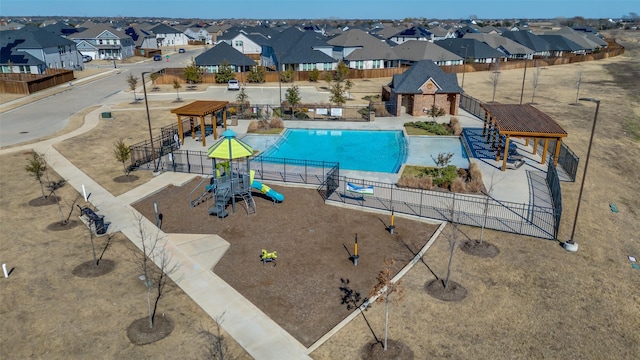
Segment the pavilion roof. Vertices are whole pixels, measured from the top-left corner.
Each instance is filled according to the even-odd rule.
[[[495,123],[500,134],[515,136],[536,137],[557,138],[566,137],[567,133],[553,118],[529,104],[520,105],[516,104],[488,104],[484,103],[480,105],[488,114]]]
[[[183,116],[196,116],[200,117],[212,114],[224,108],[230,102],[226,101],[212,101],[198,100],[178,108],[172,109],[171,112],[172,113]]]

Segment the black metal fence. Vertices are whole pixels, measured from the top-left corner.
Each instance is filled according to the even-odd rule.
[[[554,209],[554,238],[557,238],[562,212],[562,199],[560,183],[556,168],[551,161],[547,172],[546,181],[550,191],[553,205]]]
[[[559,221],[559,216],[554,218],[558,212],[551,208],[527,204],[500,201],[490,197],[458,194],[416,189],[400,188],[393,184],[337,176],[333,178],[325,184],[326,201],[333,201],[358,206],[423,217],[458,223],[478,227],[484,226],[491,229],[543,238],[554,239]],[[349,191],[348,182],[361,187],[373,186],[375,195],[367,195]]]

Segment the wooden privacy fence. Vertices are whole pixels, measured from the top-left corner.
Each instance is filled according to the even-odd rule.
[[[0,93],[8,93],[28,95],[54,86],[67,83],[75,79],[74,74],[72,70],[56,69],[45,69],[46,73],[41,75],[39,74],[30,74],[4,73],[0,74]]]

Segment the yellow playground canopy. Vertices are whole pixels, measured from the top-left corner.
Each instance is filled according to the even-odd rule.
[[[211,158],[228,160],[248,157],[253,155],[253,149],[251,146],[236,138],[236,134],[232,130],[228,129],[222,133],[222,138],[218,139],[207,151],[207,156]]]

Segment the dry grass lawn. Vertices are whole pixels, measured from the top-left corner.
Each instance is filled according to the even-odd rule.
[[[575,254],[565,252],[557,242],[486,230],[483,237],[500,248],[500,254],[494,259],[474,258],[456,249],[453,264],[453,278],[470,292],[462,302],[445,303],[431,298],[424,290],[425,283],[446,272],[448,241],[443,237],[437,240],[422,262],[413,268],[404,279],[405,301],[390,308],[389,337],[410,346],[416,359],[435,358],[477,359],[494,358],[571,358],[630,359],[640,354],[640,333],[636,327],[640,314],[640,271],[631,268],[627,255],[640,256],[640,100],[637,82],[640,72],[640,33],[617,33],[627,52],[622,56],[597,62],[549,67],[542,72],[535,99],[536,106],[556,119],[570,133],[566,142],[581,159],[577,182],[562,184],[564,209],[559,239],[569,239],[595,106],[587,101],[574,106],[576,91],[574,84],[581,67],[584,73],[580,96],[602,99],[575,239],[581,248]],[[127,341],[125,331],[130,322],[144,315],[144,291],[126,258],[126,240],[119,237],[104,257],[116,260],[116,271],[97,279],[76,279],[70,270],[91,257],[86,229],[81,226],[61,232],[46,231],[45,227],[59,218],[54,207],[32,208],[26,203],[39,195],[38,184],[24,173],[26,154],[2,155],[0,165],[0,259],[17,268],[9,279],[2,280],[2,327],[0,331],[0,354],[4,358],[81,358],[92,357],[125,358],[195,358],[201,355],[202,344],[196,334],[200,321],[211,329],[214,322],[179,290],[170,294],[162,308],[177,322],[173,335],[155,344],[136,348]],[[82,136],[56,145],[60,152],[116,196],[152,177],[145,171],[133,172],[141,179],[131,184],[117,184],[112,179],[122,174],[122,165],[112,158],[113,141],[122,136],[128,144],[145,139],[149,135],[144,120],[144,106],[124,104],[113,111],[114,120],[101,120],[98,128]],[[314,359],[359,358],[362,347],[383,334],[384,306],[376,304],[311,354]],[[502,71],[495,101],[506,103],[519,103],[523,70]],[[488,73],[466,73],[465,92],[484,101],[491,101],[492,88]],[[379,93],[380,86],[390,79],[355,82],[353,94]],[[153,109],[154,132],[175,120],[167,110]],[[461,227],[461,239],[480,237],[478,228]],[[527,74],[524,102],[531,101],[531,67]],[[64,200],[76,196],[65,187]],[[609,203],[617,205],[619,213],[610,212]],[[247,356],[231,341],[235,353]]]

